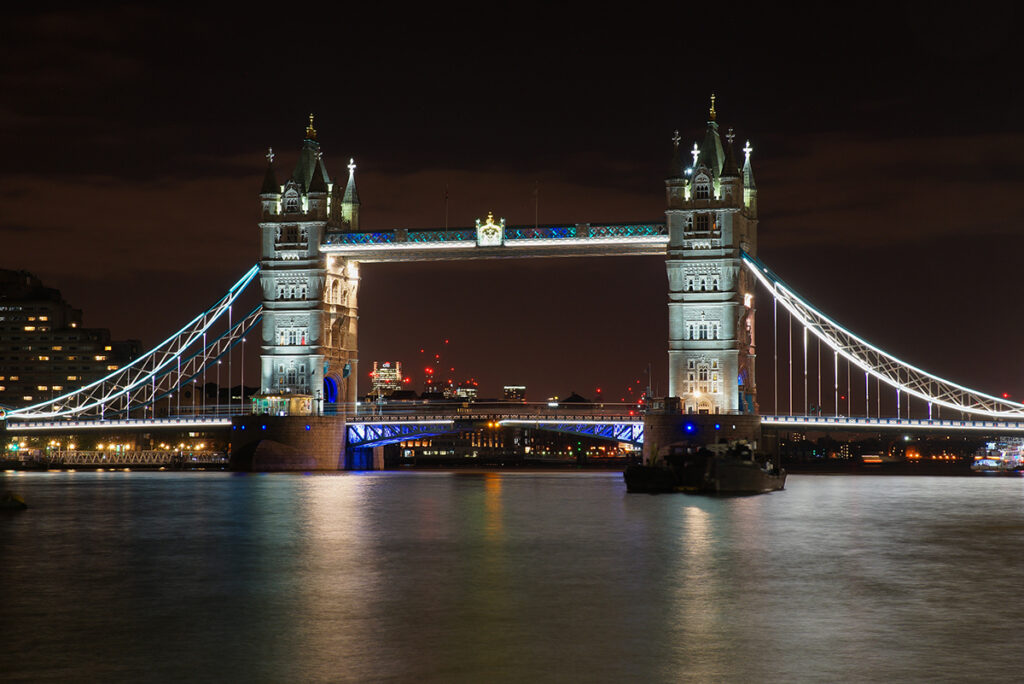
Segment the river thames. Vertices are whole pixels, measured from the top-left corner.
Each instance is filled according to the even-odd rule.
[[[324,475],[236,475],[225,473],[74,472],[5,474],[0,488],[21,493],[31,508],[0,515],[0,589],[3,593],[2,681],[488,682],[1019,681],[1023,670],[1024,480],[1006,478],[790,476],[785,492],[742,498],[627,495],[620,473],[347,473]]]

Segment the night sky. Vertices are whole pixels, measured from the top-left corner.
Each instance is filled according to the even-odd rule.
[[[1020,267],[1024,242],[1024,100],[1017,82],[1016,16],[987,6],[940,3],[889,4],[884,11],[839,16],[831,6],[801,13],[769,7],[750,13],[731,3],[699,16],[680,3],[671,13],[618,9],[607,15],[488,5],[468,9],[366,10],[339,3],[328,13],[303,4],[247,13],[121,7],[8,14],[0,29],[3,58],[0,73],[0,268],[32,270],[84,311],[86,325],[112,328],[113,336],[157,343],[214,300],[258,258],[256,219],[267,146],[276,150],[281,181],[294,165],[309,112],[313,111],[329,174],[344,182],[348,157],[356,157],[363,229],[443,226],[446,184],[451,226],[468,226],[491,210],[512,224],[533,224],[533,187],[538,183],[540,223],[662,222],[671,133],[678,128],[687,149],[703,132],[709,95],[716,92],[719,123],[753,144],[760,213],[760,257],[798,291],[860,336],[922,368],[983,391],[1024,396]],[[532,399],[602,388],[609,399],[643,376],[649,360],[662,393],[667,385],[666,275],[661,257],[366,265],[360,295],[360,352],[363,380],[372,360],[403,360],[419,383],[419,348],[442,351],[458,377],[476,376],[484,396],[497,396],[503,383],[526,383]],[[770,303],[761,297],[761,341],[770,333]]]

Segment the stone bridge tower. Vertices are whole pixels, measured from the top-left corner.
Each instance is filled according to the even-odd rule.
[[[713,97],[702,143],[695,143],[687,158],[681,159],[678,131],[673,139],[674,153],[669,177],[666,181],[669,240],[666,262],[669,286],[669,396],[680,397],[683,412],[697,414],[733,413],[756,414],[754,307],[754,279],[741,264],[741,251],[757,255],[757,194],[750,163],[751,145],[745,144],[745,162],[741,172],[734,159],[732,129],[721,139]]]
[[[359,279],[358,263],[339,257],[325,257],[319,248],[330,232],[358,230],[359,201],[354,178],[355,165],[350,161],[348,182],[343,192],[328,174],[311,116],[295,170],[284,185],[278,185],[271,151],[268,155],[268,167],[261,191],[260,252],[260,278],[263,294],[261,357],[261,391],[255,401],[254,412],[278,415],[309,415],[335,412],[342,402],[355,402],[357,378],[357,299]]]

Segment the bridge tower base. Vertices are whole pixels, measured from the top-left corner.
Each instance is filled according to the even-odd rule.
[[[249,415],[235,417],[232,421],[230,468],[236,471],[259,472],[314,471],[338,471],[346,468],[346,421],[344,416],[287,416]]]
[[[754,451],[764,450],[761,444],[761,418],[755,415],[721,414],[685,414],[681,412],[681,399],[674,397],[652,400],[649,409],[644,418],[643,464],[649,464],[661,457],[665,448],[674,444],[684,444],[695,449],[716,444],[728,444],[738,441],[746,441]]]

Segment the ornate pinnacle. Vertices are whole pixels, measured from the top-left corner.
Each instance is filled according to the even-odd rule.
[[[709,116],[711,121],[715,121],[716,117],[715,102],[716,98],[715,94],[712,93],[710,98],[711,104],[709,112]]]
[[[734,129],[730,127],[726,135],[727,140],[730,146],[732,145],[734,138],[735,140],[735,135],[733,130]]]
[[[672,137],[672,141],[676,150],[678,150],[679,145],[681,138],[678,129],[674,130],[674,136]]]
[[[314,114],[310,112],[309,117],[309,123],[306,130],[306,135],[307,139],[314,140],[316,139],[316,135],[317,133],[313,125],[314,119]]]
[[[273,152],[272,148],[268,148],[267,154],[265,156],[268,161],[268,163],[273,163],[275,156],[274,152]]]
[[[745,162],[749,162],[750,157],[753,150],[752,146],[750,144],[749,140],[747,140],[744,148],[742,149],[745,154]]]
[[[354,175],[355,169],[356,169],[356,165],[354,161],[354,158],[350,158],[350,161],[348,165],[348,168],[350,172],[350,175]]]
[[[693,157],[693,165],[696,166],[698,157],[700,153],[697,143],[695,142],[693,147],[690,153]]]

